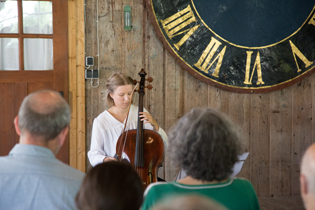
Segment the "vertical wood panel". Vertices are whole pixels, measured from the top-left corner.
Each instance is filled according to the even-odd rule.
[[[100,79],[99,83],[99,87],[93,89],[92,85],[97,87],[97,80],[85,79],[85,90],[86,98],[85,96],[86,110],[86,117],[85,121],[87,126],[86,127],[86,153],[88,152],[90,147],[92,126],[94,118],[102,111],[98,108],[103,105],[101,98],[102,97],[101,92],[105,86],[106,78],[106,71],[103,69],[101,67],[108,63],[107,57],[105,52],[107,43],[109,43],[106,30],[108,30],[109,24],[104,24],[103,22],[104,20],[110,22],[110,3],[100,0],[98,6],[96,0],[86,1],[86,18],[85,31],[86,35],[85,46],[85,56],[94,56],[94,69],[99,69],[99,75]],[[98,22],[99,28],[99,35],[100,44],[99,48],[101,53],[98,55],[97,25],[97,17],[99,18]],[[86,161],[87,168],[85,169],[88,171],[91,167],[88,158]],[[99,14],[97,14],[97,5],[99,8]],[[98,63],[102,63],[99,67]],[[105,70],[107,67],[105,65]]]
[[[76,66],[76,39],[72,38],[76,36],[76,6],[74,1],[68,0],[68,18],[69,22],[68,26],[69,34],[68,42],[69,48],[69,104],[71,112],[70,128],[69,133],[69,165],[73,167],[77,167],[78,158],[77,155],[77,114],[76,116],[77,110],[77,83],[76,79],[77,75]]]
[[[11,108],[15,106],[15,99],[14,97],[15,87],[14,83],[0,83],[0,96],[1,100],[0,107],[1,118],[0,123],[0,154],[3,155],[8,155],[9,151],[13,148],[16,142],[15,141],[15,130],[13,121],[15,117],[15,109]]]
[[[171,56],[168,52],[165,52],[165,70],[164,68],[165,74],[165,95],[168,97],[165,97],[165,125],[164,129],[167,133],[171,128],[179,119],[183,114],[183,88],[182,90],[184,76],[183,75],[184,72]],[[174,167],[172,167],[169,159],[166,154],[165,161],[165,179],[171,181],[175,180],[176,175],[178,170]]]
[[[124,55],[124,60],[123,72],[132,77],[133,78],[138,78],[138,72],[140,72],[141,68],[144,68],[143,63],[143,26],[142,28],[144,10],[142,1],[129,0],[127,1],[123,1],[121,5],[121,15],[122,19],[121,20],[122,40],[121,49]],[[129,30],[124,30],[124,17],[123,19],[124,12],[124,8],[127,4],[131,7],[132,19],[132,30],[128,31]]]
[[[80,0],[76,2],[77,21],[76,22],[77,27],[76,40],[77,49],[76,58],[76,71],[78,72],[76,80],[77,80],[77,105],[76,103],[77,109],[77,161],[77,168],[82,171],[85,171],[86,150],[85,143],[85,102],[84,73],[83,75],[85,65],[84,60],[85,56],[84,55],[84,43],[85,45],[84,36],[84,0]]]
[[[70,166],[74,167],[84,172],[86,171],[86,151],[85,147],[86,143],[85,138],[85,107],[84,64],[85,61],[84,56],[84,2],[83,0],[78,1],[70,0],[68,2],[68,18],[69,22],[68,26],[69,36],[69,102],[72,114],[70,123],[69,144],[69,162]]]
[[[187,72],[185,72],[185,89],[184,87],[185,93],[185,113],[189,112],[192,108],[199,107],[207,107],[208,105],[208,85],[204,83],[202,83],[197,79]]]
[[[146,101],[145,105],[148,110],[152,116],[163,129],[165,128],[165,96],[164,98],[165,76],[164,78],[165,71],[164,66],[165,68],[165,50],[161,43],[155,35],[155,31],[150,24],[146,32],[146,43],[147,55],[145,63],[147,64],[147,70],[148,76],[153,77],[153,82],[151,83],[153,87],[151,90],[146,90]],[[164,179],[165,177],[165,167],[159,169],[158,176]],[[152,49],[156,49],[156,51],[150,50]],[[150,23],[149,22],[148,18],[146,22]]]
[[[311,84],[309,78],[305,78],[301,83],[297,84],[293,90],[293,97],[292,114],[293,118],[292,123],[293,121],[292,135],[293,133],[292,140],[292,156],[293,154],[292,163],[292,186],[291,195],[298,195],[300,192],[299,181],[300,167],[300,163],[302,156],[309,145],[313,142],[311,128],[312,130],[312,119],[311,115],[312,111],[312,96],[311,98],[312,91]]]
[[[165,131],[168,132],[171,127],[172,126],[178,121],[179,117],[182,113],[179,113],[179,106],[181,87],[181,83],[180,73],[181,69],[180,68],[173,59],[168,52],[165,52],[165,95],[166,95],[170,97],[165,97],[165,102],[166,106],[164,112],[166,113],[165,120]]]
[[[209,86],[209,87],[208,106],[210,107],[218,110],[225,113],[225,114],[229,114],[229,97],[231,93],[228,92],[211,86]]]
[[[152,50],[148,51],[147,64],[147,69],[148,75],[154,79],[152,83],[153,89],[146,91],[147,99],[147,108],[151,114],[156,120],[161,127],[164,128],[164,78],[163,61],[164,57],[163,52],[163,46],[154,34],[155,34],[153,27],[149,27],[147,36],[149,36],[148,43],[148,49],[156,49],[159,53],[155,53],[157,52]]]
[[[243,140],[244,144],[244,152],[248,152],[251,151],[250,146],[250,133],[248,132],[250,127],[250,105],[251,107],[250,100],[250,95],[248,94],[244,94],[230,93],[229,108],[229,112],[228,110],[229,115],[234,122],[235,123],[240,127]],[[249,179],[250,179],[250,160],[251,154],[249,154],[243,165],[241,172],[237,176],[242,177]]]
[[[54,15],[53,20],[53,24],[54,28],[53,35],[54,36],[53,40],[54,52],[53,50],[54,64],[53,68],[54,70],[54,75],[55,79],[53,85],[53,89],[56,91],[63,91],[64,97],[68,102],[68,94],[69,86],[68,82],[69,78],[68,77],[69,71],[68,54],[69,56],[68,47],[68,21],[65,21],[65,18],[68,17],[68,5],[67,1],[53,1],[53,10],[61,13],[58,15]],[[66,145],[69,144],[67,139]]]
[[[99,16],[99,22],[105,15],[103,10],[107,9],[107,4],[103,1],[99,0],[99,14],[97,14],[97,8],[96,0],[87,0],[89,1],[85,1],[85,17],[86,15],[85,23],[85,27],[84,25],[86,35],[87,37],[85,40],[85,50],[86,56],[93,56],[94,58],[94,67],[97,67],[98,62],[97,55],[98,51],[97,46],[97,33],[97,15]],[[99,24],[100,26],[100,21]]]
[[[124,63],[124,57],[122,47],[123,15],[122,6],[122,0],[117,1],[99,0],[99,30],[100,52],[100,75],[101,79],[105,81],[108,76],[115,72],[124,72],[122,66]],[[96,30],[96,26],[95,28],[90,28],[90,30]],[[94,0],[94,4],[97,2]],[[96,43],[95,36],[94,38]]]
[[[270,196],[269,164],[270,160],[269,158],[270,148],[269,123],[269,109],[270,105],[269,98],[269,94],[251,95],[251,115],[250,122],[251,120],[250,129],[250,146],[251,150],[250,152],[251,156],[250,160],[251,166],[251,180],[254,186],[257,191],[258,195],[263,196]]]
[[[0,112],[1,116],[0,125],[0,155],[8,155],[9,151],[13,148],[15,144],[19,142],[19,136],[16,134],[14,124],[14,119],[18,114],[19,109],[22,102],[24,98],[27,94],[27,83],[0,83],[0,97],[2,100],[0,104]]]
[[[291,133],[292,129],[292,89],[288,87],[287,89],[274,92],[275,93],[270,94],[271,113],[270,116],[270,183],[270,187],[271,195],[277,196],[284,195],[290,195],[291,189],[291,145],[292,137]]]
[[[143,25],[144,18],[146,18],[143,2],[141,1],[130,0],[128,1],[123,1],[121,11],[122,9],[122,21],[121,25],[122,35],[121,41],[122,41],[121,47],[124,55],[123,64],[124,62],[123,73],[138,81],[141,79],[138,74],[143,67],[148,74],[147,78],[150,74],[149,70],[144,66],[145,60],[143,50],[145,46],[144,40],[145,32],[145,28],[141,26]],[[124,17],[123,19],[124,11],[124,7],[128,4],[131,8],[131,19],[132,29],[129,31],[124,29]],[[148,96],[151,92],[151,90],[146,90],[145,93],[144,100],[145,108],[149,108],[145,105],[147,105]],[[139,98],[136,92],[133,97],[133,104],[138,105]],[[154,86],[157,80],[154,80],[152,84]],[[150,84],[146,80],[146,85]]]

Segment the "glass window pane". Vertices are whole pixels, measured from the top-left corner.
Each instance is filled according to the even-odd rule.
[[[53,43],[52,39],[29,38],[28,38],[24,40],[24,70],[53,70]]]
[[[0,38],[0,70],[19,70],[19,50],[18,39],[16,38]]]
[[[0,33],[18,33],[18,14],[17,1],[0,1]]]
[[[23,32],[25,33],[40,34],[51,34],[53,33],[52,22],[52,2],[48,1],[23,1]]]

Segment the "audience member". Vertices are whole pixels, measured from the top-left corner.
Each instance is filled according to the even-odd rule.
[[[88,172],[76,197],[76,203],[78,210],[139,210],[143,199],[143,188],[142,183],[136,171],[129,163],[125,163],[113,161],[108,161],[97,165]]]
[[[68,132],[71,114],[67,102],[55,91],[44,90],[28,95],[23,101],[18,114],[14,120],[15,130],[20,137],[19,141],[10,152],[8,156],[0,157],[0,209],[14,209],[18,210],[25,209],[39,210],[48,209],[56,209],[63,210],[75,209],[74,199],[79,189],[85,174],[63,163],[55,158],[65,139]]]
[[[212,199],[199,195],[190,195],[176,196],[168,198],[157,204],[152,210],[227,210],[226,208],[217,202]]]
[[[302,158],[300,180],[301,196],[303,200],[305,209],[307,210],[311,210],[315,209],[315,144],[312,144],[306,151]]]
[[[236,126],[224,115],[209,108],[195,108],[180,119],[178,123],[173,128],[169,135],[169,146],[168,155],[174,167],[183,168],[188,176],[175,182],[165,183],[154,183],[148,186],[145,192],[145,199],[142,208],[143,210],[150,209],[159,201],[166,197],[176,194],[189,194],[194,193],[203,195],[211,198],[222,204],[232,210],[255,210],[260,209],[256,193],[251,183],[247,180],[239,178],[229,178],[232,172],[233,166],[238,159],[238,155],[242,153],[242,143]]]

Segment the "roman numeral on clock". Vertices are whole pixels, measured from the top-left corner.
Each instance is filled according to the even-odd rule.
[[[257,72],[257,85],[261,84],[265,84],[264,83],[262,79],[262,72],[261,70],[260,55],[258,50],[257,53],[255,61],[252,72],[250,77],[249,78],[250,72],[251,62],[251,58],[253,51],[246,51],[247,54],[246,67],[245,77],[244,84],[251,85],[252,83],[252,79],[256,68]]]
[[[223,58],[226,50],[226,46],[224,46],[220,53],[213,59],[214,55],[218,49],[221,44],[221,42],[216,39],[212,37],[210,42],[202,54],[197,63],[194,64],[196,67],[204,72],[208,73],[209,68],[213,65],[216,60],[218,60],[214,73],[213,72],[212,76],[217,77],[219,77],[219,74],[220,68],[222,64]],[[211,59],[212,61],[210,64]]]
[[[310,65],[314,63],[312,62],[310,62],[300,51],[292,42],[293,41],[289,40],[291,48],[295,62],[298,69],[297,72],[298,72],[302,71],[299,66],[297,62],[296,56],[297,56],[302,60],[305,65],[306,68],[310,66]]]
[[[163,20],[160,21],[165,31],[165,32],[170,39],[181,34],[186,33],[181,39],[178,43],[174,44],[174,47],[178,50],[185,41],[196,31],[199,26],[200,25],[195,25],[194,27],[190,28],[184,30],[187,26],[194,22],[198,22],[197,21],[191,8],[189,4],[186,8]]]

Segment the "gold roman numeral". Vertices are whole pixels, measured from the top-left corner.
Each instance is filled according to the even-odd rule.
[[[212,66],[215,61],[218,60],[217,65],[213,74],[212,75],[212,76],[217,77],[219,77],[219,73],[223,58],[226,50],[226,46],[224,46],[224,47],[219,54],[215,57],[211,63],[210,62],[214,55],[217,50],[221,44],[219,41],[212,37],[210,42],[199,59],[197,63],[194,64],[197,68],[205,72],[206,73],[208,73],[208,69]]]
[[[311,24],[315,26],[315,12],[308,23],[309,24]]]
[[[195,32],[200,25],[197,25],[191,28],[184,30],[182,29],[184,28],[190,24],[197,21],[191,8],[189,4],[186,8],[163,20],[161,20],[161,23],[166,33],[171,40],[174,37],[184,33],[187,32],[182,38],[179,42],[174,45],[177,50],[179,50],[179,49],[184,42]]]
[[[251,85],[252,83],[252,78],[256,68],[257,70],[257,75],[258,79],[256,84],[258,85],[260,84],[264,84],[263,80],[262,79],[261,65],[260,61],[260,57],[259,50],[257,53],[253,69],[251,75],[250,79],[249,76],[250,74],[251,58],[253,51],[247,51],[246,69],[245,76],[244,84]]]
[[[298,69],[298,71],[296,72],[298,72],[302,71],[299,66],[297,62],[296,56],[297,56],[304,62],[305,66],[305,68],[309,67],[312,63],[313,65],[313,62],[310,62],[300,51],[292,42],[293,41],[289,40],[291,47],[291,48],[295,62]]]

